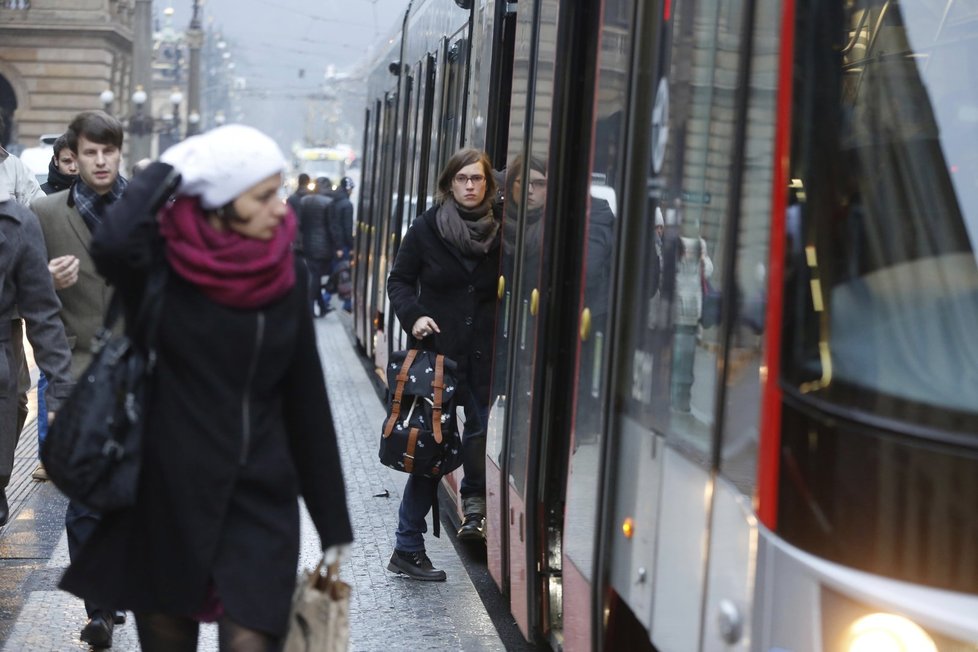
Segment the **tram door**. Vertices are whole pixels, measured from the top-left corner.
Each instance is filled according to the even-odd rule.
[[[357,230],[353,265],[354,287],[354,328],[358,342],[367,356],[372,356],[372,348],[373,329],[367,301],[372,281],[369,273],[372,268],[372,254],[371,227],[375,222],[375,184],[377,160],[377,137],[380,127],[381,102],[377,100],[370,105],[365,115],[364,149],[362,183],[360,191],[360,204],[357,214]]]
[[[648,142],[648,149],[633,148],[622,248],[630,275],[620,281],[620,306],[610,450],[605,468],[611,493],[599,559],[606,559],[608,620],[600,638],[605,649],[636,649],[640,638],[663,650],[748,649],[751,578],[756,530],[751,505],[758,437],[764,287],[770,207],[776,42],[768,27],[749,60],[747,44],[758,24],[769,25],[775,14],[771,2],[730,4],[716,0],[697,0],[640,12],[640,64],[652,73],[636,88],[647,100],[637,103],[630,141]]]
[[[607,371],[611,339],[610,321],[615,241],[621,206],[623,148],[635,0],[606,0],[603,9],[592,133],[593,137],[585,246],[580,286],[583,290],[579,306],[578,339],[575,401],[562,547],[563,605],[563,649],[569,652],[592,649],[593,619],[595,612],[592,588],[595,581],[594,555],[601,494],[601,453],[605,431],[604,408],[607,401]]]
[[[387,336],[383,323],[374,319],[382,313],[386,302],[384,281],[388,272],[389,236],[391,225],[395,220],[393,195],[396,191],[397,165],[396,155],[398,130],[397,121],[398,93],[394,91],[386,94],[382,107],[381,126],[378,136],[378,150],[379,174],[372,203],[375,208],[370,228],[371,258],[370,262],[371,268],[366,297],[367,314],[372,323],[372,330],[376,335],[373,352],[375,366],[385,368],[388,349]]]
[[[497,319],[493,392],[487,448],[487,493],[491,514],[500,515],[489,526],[489,568],[493,576],[510,598],[511,610],[523,634],[530,638],[531,606],[528,599],[529,582],[535,570],[535,553],[527,554],[528,529],[537,519],[534,505],[527,504],[530,453],[540,434],[541,373],[538,364],[545,298],[548,291],[546,209],[549,147],[559,0],[518,3],[509,132],[503,187],[505,197],[500,282],[500,302]]]

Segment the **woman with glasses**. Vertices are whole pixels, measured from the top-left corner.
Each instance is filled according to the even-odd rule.
[[[457,535],[463,540],[485,541],[485,451],[500,245],[500,217],[494,202],[496,186],[487,154],[475,149],[462,149],[452,156],[439,176],[434,206],[413,222],[398,250],[387,285],[392,306],[401,324],[411,335],[411,346],[443,354],[457,363],[458,382],[457,401],[464,408],[463,447],[464,478],[460,489],[465,519]],[[426,530],[425,518],[435,499],[438,482],[411,474],[407,481],[400,506],[395,548],[387,569],[419,580],[445,581],[446,573],[433,567],[426,554],[423,536]]]

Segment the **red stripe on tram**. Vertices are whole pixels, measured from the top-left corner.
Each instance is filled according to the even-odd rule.
[[[782,45],[780,53],[772,196],[769,271],[767,295],[765,364],[767,372],[763,390],[756,504],[758,518],[770,530],[775,530],[777,525],[779,461],[782,393],[779,387],[785,250],[785,213],[787,206],[790,144],[795,24],[795,0],[784,0],[781,29]]]

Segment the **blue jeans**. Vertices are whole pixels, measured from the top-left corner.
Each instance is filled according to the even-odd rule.
[[[399,509],[397,530],[395,536],[395,548],[405,552],[425,551],[423,534],[427,531],[426,517],[437,497],[438,480],[410,474],[405,485]],[[465,417],[462,442],[464,476],[461,483],[460,492],[463,498],[474,496],[485,496],[485,463],[486,429],[489,407],[480,405],[475,397],[466,391],[467,397],[463,406]]]
[[[37,418],[38,446],[39,452],[47,433],[48,427],[48,422],[45,393],[48,384],[44,373],[40,371],[37,387]]]

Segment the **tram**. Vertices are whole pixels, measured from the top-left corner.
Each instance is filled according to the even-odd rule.
[[[959,0],[423,0],[414,2],[379,49],[369,85],[356,253],[354,326],[359,347],[381,369],[406,339],[386,300],[385,279],[403,233],[431,202],[438,170],[459,146],[483,148],[499,171],[521,169],[520,184],[507,184],[506,216],[516,237],[502,255],[487,455],[489,569],[525,638],[557,650],[978,651],[978,338],[968,334],[978,321],[978,6]]]

